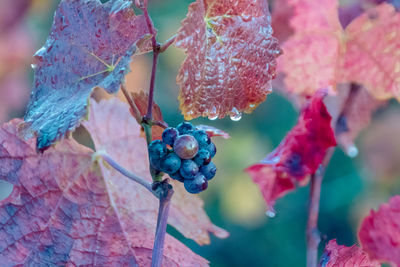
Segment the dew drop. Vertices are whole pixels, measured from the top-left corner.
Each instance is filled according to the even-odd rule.
[[[234,107],[231,111],[230,119],[233,121],[239,121],[242,117],[242,113],[240,112]]]
[[[242,14],[242,17],[245,22],[246,22],[250,21],[251,17],[251,15],[247,14]]]
[[[209,114],[208,119],[211,120],[216,120],[218,118],[218,114],[215,106],[214,106]]]
[[[38,68],[37,67],[37,65],[35,64],[31,64],[31,68],[34,69]]]
[[[255,104],[250,104],[249,106],[250,108],[254,108],[255,106]]]
[[[268,209],[265,214],[270,218],[272,218],[276,216],[276,213],[273,209],[273,208],[269,209]]]
[[[347,150],[347,155],[352,158],[356,157],[358,154],[358,150],[356,146],[354,145],[352,145],[348,147]]]

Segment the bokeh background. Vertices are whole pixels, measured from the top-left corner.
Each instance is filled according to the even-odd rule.
[[[305,229],[309,187],[300,188],[277,201],[276,208],[277,214],[273,219],[265,215],[266,207],[259,191],[243,169],[260,160],[276,146],[296,122],[298,111],[284,96],[274,93],[250,115],[244,115],[240,121],[236,122],[226,119],[211,121],[207,119],[195,119],[194,124],[208,124],[222,129],[231,135],[230,140],[216,139],[218,151],[215,160],[218,170],[217,176],[211,182],[208,190],[200,195],[205,200],[205,209],[215,224],[230,231],[230,237],[222,240],[213,237],[210,245],[200,246],[190,240],[186,239],[170,226],[167,231],[186,244],[194,251],[209,260],[212,266],[305,266]],[[358,242],[357,231],[361,218],[366,215],[371,208],[377,208],[379,204],[385,202],[393,195],[400,192],[400,105],[393,101],[386,107],[377,111],[371,123],[356,141],[360,154],[354,158],[349,158],[340,149],[336,150],[326,172],[322,186],[319,228],[323,237],[321,251],[326,241],[336,238],[339,244],[351,245]],[[0,123],[15,117],[22,117],[28,100],[32,81],[31,59],[34,52],[43,45],[50,29],[54,12],[59,1],[51,0],[33,0],[29,6],[26,0],[0,0]],[[159,68],[157,74],[155,99],[162,109],[165,121],[172,125],[176,125],[183,120],[177,99],[178,91],[175,78],[184,56],[181,50],[172,47],[161,55]],[[150,13],[159,32],[158,40],[162,42],[172,36],[180,26],[180,21],[185,17],[190,0],[150,0]],[[133,72],[127,76],[127,85],[130,90],[148,89],[151,58],[145,55],[134,58],[132,65]],[[4,183],[0,183],[1,198],[5,198],[11,191],[11,187]],[[75,135],[85,141],[84,133],[78,131]],[[21,2],[10,9],[7,2]]]

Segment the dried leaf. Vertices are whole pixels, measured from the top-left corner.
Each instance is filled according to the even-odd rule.
[[[267,156],[264,160],[247,168],[246,172],[250,174],[253,180],[259,187],[268,206],[269,210],[273,211],[273,206],[276,200],[295,188],[296,185],[305,185],[308,181],[308,177],[315,172],[324,159],[328,148],[336,145],[334,134],[331,125],[331,118],[322,100],[327,93],[320,91],[310,100],[308,105],[302,110],[296,125],[286,136],[277,148]]]
[[[34,86],[27,112],[25,116],[27,137],[36,131],[38,140],[37,145],[39,149],[44,149],[78,125],[82,117],[86,115],[86,108],[89,95],[95,86],[100,86],[110,93],[118,91],[121,82],[128,71],[131,56],[138,50],[136,44],[142,41],[147,32],[147,28],[144,17],[135,15],[130,3],[122,0],[110,1],[103,4],[96,0],[70,1],[64,0],[60,3],[55,15],[51,33],[43,47],[34,56],[35,75]]]
[[[97,162],[92,160],[92,151],[71,140],[65,140],[41,154],[37,154],[35,140],[24,140],[17,137],[17,126],[21,121],[15,120],[0,128],[0,178],[15,185],[11,195],[0,203],[0,261],[3,266],[25,265],[74,266],[150,266],[156,223],[154,211],[141,204],[153,199],[152,193],[140,194],[135,183],[125,178],[108,175],[106,167],[100,168]],[[167,234],[163,262],[165,266],[205,266],[208,262]],[[137,164],[145,158],[135,158]],[[118,191],[122,186],[125,191]]]
[[[236,0],[232,1],[198,0],[189,6],[187,18],[183,22],[175,42],[176,46],[184,50],[187,56],[180,69],[177,78],[177,82],[181,89],[179,97],[181,110],[186,119],[191,119],[201,116],[207,116],[214,119],[229,115],[234,119],[239,117],[241,112],[250,112],[259,104],[265,100],[266,96],[271,90],[270,82],[275,76],[276,59],[281,53],[277,40],[271,36],[272,32],[267,2],[259,0],[249,2]]]

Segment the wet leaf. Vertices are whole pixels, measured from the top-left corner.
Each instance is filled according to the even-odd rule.
[[[374,260],[371,260],[367,253],[366,253],[359,247],[355,245],[348,247],[342,245],[338,245],[335,240],[330,240],[326,246],[323,254],[321,258],[320,265],[322,267],[350,267],[354,266],[365,267],[377,267],[381,266],[379,262]]]
[[[140,193],[135,183],[125,178],[110,175],[108,167],[100,167],[98,162],[92,160],[92,151],[67,138],[43,153],[37,155],[35,139],[24,140],[17,136],[17,126],[21,121],[15,120],[0,128],[0,178],[15,185],[11,195],[0,203],[0,261],[3,266],[25,265],[74,266],[150,266],[151,256],[156,225],[155,211],[144,204],[155,199],[150,192]],[[206,266],[207,261],[193,253],[181,243],[167,234],[163,262],[164,266]],[[134,160],[137,165],[146,158],[141,157]],[[119,191],[120,187],[126,190]]]
[[[376,211],[371,210],[370,214],[364,218],[359,231],[359,237],[363,249],[369,254],[371,258],[384,262],[389,262],[395,264],[392,266],[399,266],[400,264],[400,196],[394,196],[389,201],[389,203],[382,204],[378,210]]]
[[[89,120],[82,123],[91,135],[96,147],[97,151],[105,150],[112,158],[127,169],[134,173],[151,181],[148,159],[147,147],[145,139],[141,136],[140,127],[130,113],[128,105],[115,98],[108,100],[104,100],[98,103],[91,101],[89,114]],[[224,230],[213,225],[203,209],[203,201],[197,196],[187,193],[180,182],[172,181],[175,192],[172,199],[172,203],[168,222],[186,237],[194,240],[200,244],[206,244],[210,242],[209,235],[210,232],[221,238],[225,237],[229,234]],[[137,205],[138,211],[145,209],[156,218],[158,208],[158,204],[155,198],[150,195],[149,199]],[[130,187],[126,187],[121,183],[117,185],[119,194],[125,195],[127,199],[135,200],[135,195]],[[103,171],[118,180],[125,179],[121,174],[101,163],[100,165]],[[134,184],[136,194],[148,194],[141,186]]]
[[[64,136],[69,131],[75,128],[86,114],[86,108],[89,95],[95,86],[100,86],[110,93],[118,91],[121,82],[127,72],[131,56],[140,49],[144,37],[147,33],[147,28],[143,16],[136,16],[130,7],[131,3],[122,0],[110,1],[103,4],[96,0],[72,1],[62,0],[59,5],[55,15],[50,35],[45,44],[34,56],[34,67],[35,71],[34,88],[25,118],[25,127],[28,138],[33,132],[37,133],[37,148],[43,149],[49,146],[56,140]]]
[[[280,55],[281,51],[276,39],[271,36],[272,32],[267,2],[260,0],[250,2],[237,0],[231,1],[226,0],[222,1],[209,0],[205,1],[198,0],[189,6],[187,17],[183,22],[175,43],[177,47],[183,49],[187,56],[180,69],[176,80],[181,90],[179,96],[181,110],[186,119],[191,119],[201,116],[207,116],[212,119],[221,118],[229,114],[233,120],[237,120],[242,112],[250,112],[259,104],[265,100],[266,96],[271,90],[270,82],[275,76],[276,58]]]
[[[276,199],[281,197],[290,191],[295,189],[297,185],[304,186],[308,181],[308,177],[315,172],[324,159],[328,148],[336,145],[334,134],[331,125],[331,118],[323,102],[323,98],[327,95],[324,91],[320,91],[315,94],[306,107],[302,110],[297,123],[291,131],[286,136],[277,148],[269,154],[262,161],[247,168],[246,171],[260,188],[269,210],[272,211]]]

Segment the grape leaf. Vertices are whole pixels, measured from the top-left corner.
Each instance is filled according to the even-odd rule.
[[[400,196],[395,196],[390,199],[388,203],[383,204],[376,212],[372,210],[369,215],[364,218],[359,231],[359,238],[363,249],[369,254],[371,258],[384,262],[391,262],[396,266],[400,266]]]
[[[26,124],[24,125],[28,139],[33,132],[37,133],[37,145],[40,150],[50,146],[55,140],[64,136],[66,132],[74,129],[86,113],[86,108],[89,95],[95,86],[100,86],[110,93],[118,91],[120,84],[129,68],[130,57],[139,50],[137,46],[147,34],[147,28],[144,17],[135,15],[130,2],[121,0],[110,1],[103,4],[97,0],[62,0],[59,5],[55,15],[50,35],[45,44],[34,56],[34,87],[25,117]]]
[[[258,185],[268,206],[271,211],[276,200],[295,188],[296,185],[305,185],[308,181],[309,175],[314,173],[322,162],[326,154],[328,148],[336,145],[334,134],[331,125],[331,118],[322,100],[327,93],[319,90],[310,101],[306,107],[302,110],[296,125],[286,136],[277,148],[273,151],[264,159],[260,162],[248,167],[246,171]]]
[[[228,114],[234,119],[239,117],[241,112],[250,112],[259,104],[265,100],[266,96],[271,90],[270,81],[275,77],[276,59],[281,53],[277,40],[271,36],[272,32],[267,2],[262,0],[251,1],[227,0],[222,1],[210,0],[198,0],[189,6],[189,10],[186,18],[183,22],[176,38],[175,45],[184,50],[187,56],[178,73],[177,80],[181,90],[179,96],[181,110],[186,119],[191,119],[201,116],[207,116],[212,119],[221,118]]]
[[[32,0],[2,0],[0,3],[0,35],[10,31],[14,30],[14,26],[18,25],[21,21],[21,20],[25,15],[29,8],[31,4]]]
[[[290,19],[293,15],[294,11],[293,6],[289,4],[289,0],[274,0],[273,5],[271,12],[271,24],[274,31],[274,35],[279,41],[281,43],[288,39],[294,32],[294,31],[290,24]]]
[[[108,100],[104,100],[99,103],[91,100],[89,115],[89,121],[83,121],[84,127],[89,131],[95,144],[97,151],[105,150],[112,158],[127,169],[134,173],[151,181],[148,161],[147,146],[145,140],[140,133],[140,127],[130,114],[128,106],[116,98]],[[213,233],[217,236],[222,238],[228,235],[226,231],[213,225],[203,209],[203,201],[198,197],[187,193],[180,182],[172,181],[175,192],[173,196],[170,210],[170,214],[168,222],[186,237],[194,240],[201,245],[210,243],[209,232]],[[139,185],[133,185],[130,189],[121,184],[118,187],[118,193],[125,195],[127,199],[134,201],[135,196],[131,191],[134,186],[136,194],[148,193]],[[153,219],[156,219],[158,207],[158,203],[154,197],[150,196],[152,199],[147,200],[137,206],[138,210],[145,209],[149,212],[152,211]],[[101,163],[100,166],[108,175],[118,179],[124,179],[121,174]],[[137,158],[144,159],[138,162]]]
[[[278,61],[279,70],[286,74],[285,83],[288,90],[295,93],[310,95],[320,88],[336,88],[337,82],[354,82],[362,84],[375,98],[386,99],[391,97],[400,98],[399,82],[400,76],[400,55],[396,52],[400,44],[400,14],[395,12],[393,5],[385,3],[370,9],[350,23],[345,30],[341,27],[338,16],[338,1],[329,0],[319,1],[294,0],[290,2],[295,9],[295,16],[291,19],[291,24],[296,33],[283,44],[284,55]]]
[[[148,210],[146,205],[141,205],[154,197],[148,192],[140,195],[136,190],[135,183],[125,178],[108,175],[107,170],[99,167],[98,162],[92,160],[92,151],[68,138],[43,153],[37,155],[35,139],[24,140],[17,136],[18,119],[4,125],[0,130],[0,179],[10,182],[14,185],[11,195],[0,202],[0,261],[3,266],[25,265],[30,266],[42,265],[51,266],[150,266],[156,222],[153,210]],[[207,266],[207,261],[195,254],[174,238],[167,234],[163,262],[165,266]],[[135,158],[135,162],[140,162],[144,158]],[[119,192],[120,187],[124,187],[125,191]]]
[[[343,267],[349,266],[348,267],[354,266],[363,267],[377,267],[381,266],[379,262],[374,260],[370,259],[367,253],[366,253],[360,248],[355,245],[348,247],[342,245],[338,245],[335,240],[330,240],[328,244],[326,245],[325,250],[321,258],[320,267],[334,267],[338,266]]]

